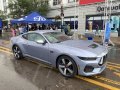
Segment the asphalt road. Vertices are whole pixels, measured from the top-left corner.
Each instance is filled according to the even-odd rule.
[[[74,78],[66,78],[61,75],[57,70],[39,61],[30,59],[31,58],[26,58],[22,60],[16,61],[18,60],[15,60],[12,54],[9,49],[1,47],[0,48],[0,90],[120,90],[120,51],[120,47],[113,47],[110,51],[108,55],[108,62],[107,67],[103,73],[102,74],[90,77],[87,77],[77,76]]]

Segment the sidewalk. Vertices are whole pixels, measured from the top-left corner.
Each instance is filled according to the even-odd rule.
[[[10,48],[10,44],[11,32],[3,32],[2,35],[2,37],[0,37],[0,45],[1,47]]]
[[[2,38],[0,38],[0,46],[8,48],[10,48],[10,39],[11,37],[10,32],[5,32],[7,33],[4,33]],[[111,37],[111,39],[110,39],[115,45],[116,46],[120,46],[120,37]],[[94,41],[98,43],[102,43],[102,37],[96,36],[95,36],[93,40]],[[83,36],[82,37],[80,36],[79,35],[79,39],[86,40],[88,39]]]

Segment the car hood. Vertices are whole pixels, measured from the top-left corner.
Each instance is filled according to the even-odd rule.
[[[84,40],[69,40],[59,43],[62,45],[71,47],[79,50],[80,48],[80,50],[89,52],[97,55],[97,56],[100,55],[105,52],[106,53],[107,53],[107,49],[103,46],[96,43],[92,41]]]

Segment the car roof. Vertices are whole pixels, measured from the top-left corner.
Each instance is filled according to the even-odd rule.
[[[42,33],[53,32],[58,32],[60,31],[48,30],[36,30],[34,31],[29,31],[28,33],[36,32],[37,33],[44,34]]]

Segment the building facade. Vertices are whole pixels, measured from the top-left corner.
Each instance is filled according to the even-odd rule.
[[[89,30],[91,25],[92,25],[92,30],[95,30],[96,29],[96,25],[100,26],[99,27],[99,30],[103,31],[104,29],[105,31],[105,11],[106,5],[105,7],[105,2],[101,2],[103,3],[96,3],[87,5],[83,5],[82,7],[82,4],[79,8],[79,13],[80,13],[78,18],[79,22],[79,29],[78,27],[79,32],[85,32],[85,30]],[[112,6],[107,8],[108,12],[108,14],[111,14],[111,20],[110,18],[111,24],[111,35],[116,37],[117,35],[118,37],[118,30],[120,30],[120,0],[114,0],[111,2],[113,3],[109,2],[109,6],[111,4],[111,5]],[[108,20],[108,15],[107,18]],[[111,7],[111,11],[110,10]]]
[[[79,5],[78,0],[62,0],[62,3],[61,0],[51,0],[49,1],[51,10],[49,12],[47,16],[49,16],[47,17],[53,20],[58,22],[57,23],[58,27],[60,27],[61,21],[61,19],[58,19],[56,20],[57,15],[59,17],[61,17],[61,5],[63,5],[64,20],[64,21],[66,24],[70,24],[71,25],[71,29],[74,29],[74,23],[77,30],[78,26],[78,13],[79,15],[78,11],[78,7]],[[75,8],[75,4],[76,6],[76,11]],[[75,24],[74,22],[75,20]],[[75,2],[76,1],[78,2]]]
[[[82,5],[80,5],[79,0],[76,1],[78,2],[74,2],[77,0],[63,0],[64,16],[64,21],[67,25],[68,22],[71,26],[71,29],[74,29],[74,25],[77,27],[75,27],[78,31],[78,33],[83,33],[87,31],[88,30],[92,29],[94,32],[96,29],[96,25],[100,26],[99,27],[99,30],[102,31],[105,29],[105,18],[104,14],[105,10],[104,11],[105,7],[105,2],[99,2],[95,3],[91,4],[93,3]],[[111,33],[112,31],[111,35],[114,36],[118,36],[117,34],[119,33],[116,31],[120,29],[120,0],[112,0],[111,13],[111,22],[112,20],[111,29]],[[61,3],[60,1],[62,0],[50,0],[50,5],[51,9],[49,13],[48,14],[48,18],[50,18],[54,20],[56,16],[60,16],[61,12]],[[60,20],[56,20],[58,21],[58,25],[60,25],[61,20],[59,19]],[[108,8],[108,13],[110,13],[110,8]],[[111,4],[110,2],[109,4]]]

